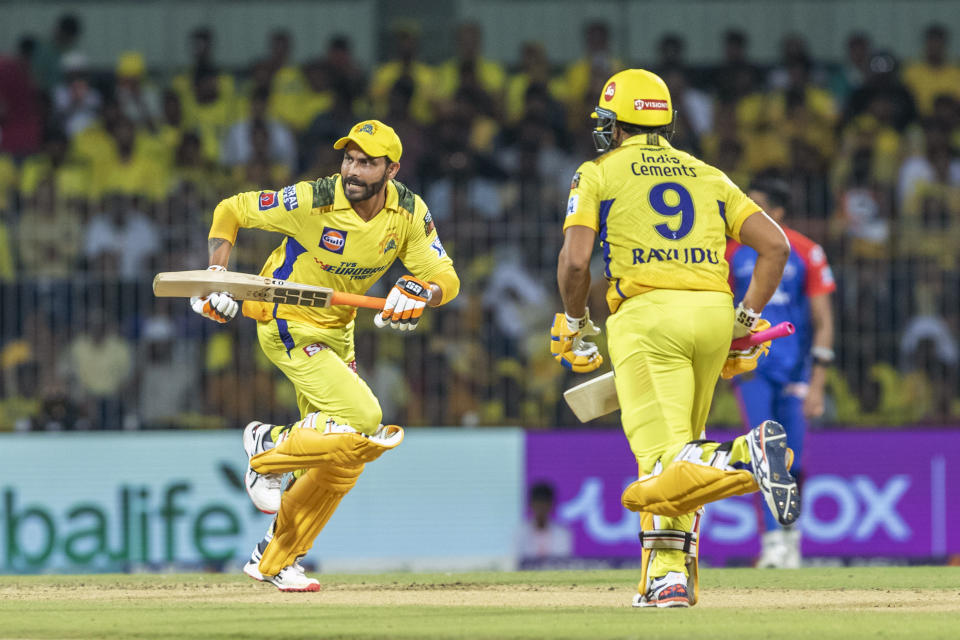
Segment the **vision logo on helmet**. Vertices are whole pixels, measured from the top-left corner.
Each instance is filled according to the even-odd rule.
[[[607,86],[603,94],[606,101],[609,101],[613,99],[616,89],[616,82],[610,82]]]
[[[375,133],[375,126],[371,123],[365,123],[357,127],[357,133],[366,133],[372,135]]]
[[[634,107],[636,111],[651,110],[668,110],[668,105],[666,101],[662,100],[654,100],[634,99]]]

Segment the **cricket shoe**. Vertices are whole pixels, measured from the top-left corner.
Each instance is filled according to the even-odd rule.
[[[747,441],[751,457],[752,472],[766,503],[781,525],[787,526],[797,521],[801,510],[801,501],[796,480],[789,473],[789,463],[792,453],[787,446],[786,435],[783,426],[775,421],[767,420],[747,433]]]
[[[632,603],[634,607],[685,608],[690,606],[686,576],[681,572],[669,572],[664,576],[653,580],[645,594],[636,593]]]
[[[262,512],[269,514],[275,514],[280,508],[283,485],[283,474],[261,474],[254,471],[248,461],[248,466],[244,476],[244,482],[247,493],[256,508]],[[243,433],[243,445],[249,459],[266,450],[265,440],[269,435],[272,425],[254,421],[246,426]]]
[[[318,580],[307,577],[298,557],[293,564],[283,569],[275,576],[264,576],[259,569],[259,565],[262,555],[257,545],[254,549],[250,559],[243,568],[243,572],[250,577],[258,581],[271,583],[281,591],[290,592],[313,592],[320,591],[320,584]]]

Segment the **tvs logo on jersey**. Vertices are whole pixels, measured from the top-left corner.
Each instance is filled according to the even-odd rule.
[[[259,196],[259,210],[263,211],[274,208],[278,205],[278,199],[276,190],[269,192],[261,192]]]
[[[668,110],[668,105],[667,101],[661,100],[656,100],[634,99],[634,107],[636,111],[651,110]]]
[[[610,82],[607,86],[604,92],[604,98],[606,102],[612,100],[615,94],[616,88],[615,82]]]
[[[321,239],[320,246],[328,251],[339,254],[343,254],[346,240],[347,232],[329,227],[324,227]]]
[[[284,188],[281,193],[281,197],[284,207],[287,211],[291,211],[299,206],[295,185],[291,185]]]

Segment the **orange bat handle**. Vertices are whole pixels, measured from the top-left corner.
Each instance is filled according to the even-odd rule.
[[[382,310],[385,304],[386,300],[383,298],[340,292],[334,292],[331,297],[331,306],[338,305],[366,308],[378,310]]]

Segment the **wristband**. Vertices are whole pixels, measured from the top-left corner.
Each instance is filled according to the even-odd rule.
[[[582,317],[578,318],[572,317],[568,314],[564,313],[567,322],[568,330],[574,333],[580,332],[585,325],[588,315],[586,314]]]
[[[829,367],[835,361],[835,354],[833,350],[827,347],[819,346],[812,347],[810,352],[815,366]]]
[[[735,322],[752,330],[755,328],[760,318],[760,313],[756,312],[752,309],[744,307],[742,301],[735,310]]]

